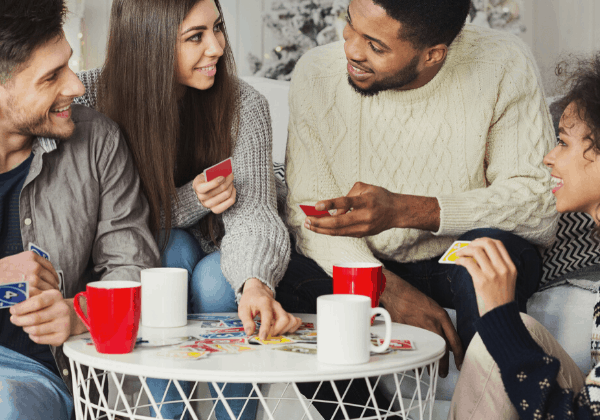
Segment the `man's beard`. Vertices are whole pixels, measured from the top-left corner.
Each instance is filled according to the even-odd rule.
[[[419,73],[417,70],[419,60],[419,56],[417,54],[408,64],[394,75],[382,80],[374,82],[369,88],[361,88],[355,84],[355,83],[348,74],[348,81],[351,87],[358,93],[365,97],[369,97],[374,96],[383,91],[390,90],[397,90],[407,85],[412,82],[418,77]]]
[[[17,108],[16,102],[13,98],[9,99],[7,107],[9,111],[8,117],[12,118],[14,122],[14,131],[23,136],[52,138],[60,140],[67,140],[73,134],[74,128],[73,122],[69,119],[70,124],[62,130],[53,127],[50,117],[45,115],[27,115],[27,112]]]

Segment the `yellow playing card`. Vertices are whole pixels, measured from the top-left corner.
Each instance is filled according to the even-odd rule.
[[[439,260],[439,263],[446,264],[455,264],[457,259],[460,258],[456,254],[457,251],[469,245],[471,241],[455,241]]]

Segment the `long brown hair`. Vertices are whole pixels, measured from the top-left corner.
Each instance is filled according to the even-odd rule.
[[[163,213],[166,236],[161,245],[165,247],[172,224],[172,202],[177,199],[176,188],[192,180],[206,168],[231,156],[236,132],[238,110],[236,104],[238,89],[233,56],[224,27],[226,47],[219,63],[214,85],[205,92],[188,87],[182,100],[177,98],[176,61],[176,47],[180,25],[193,7],[202,0],[114,0],[111,11],[110,32],[106,62],[102,70],[98,86],[98,109],[119,124],[131,149],[150,208],[150,227],[156,233],[161,227],[161,212]],[[216,215],[211,213],[200,221],[201,231],[217,244],[223,235],[223,227]],[[222,17],[222,10],[218,0],[214,1]]]

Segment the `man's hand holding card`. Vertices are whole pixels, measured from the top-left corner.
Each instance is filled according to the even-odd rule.
[[[45,290],[59,289],[59,276],[49,260],[32,250],[0,259],[0,284],[22,282],[27,282],[29,285],[29,292],[32,297]]]
[[[357,182],[346,196],[318,202],[315,206],[316,211],[335,211],[332,217],[326,217],[318,218],[308,214],[304,224],[305,228],[320,234],[335,236],[363,237],[376,235],[391,228],[414,228],[435,231],[439,229],[439,206],[436,198],[404,195],[393,193],[384,188],[359,182]]]
[[[231,158],[229,158],[207,169],[195,178],[192,185],[201,204],[216,214],[222,213],[234,204],[236,200],[236,190],[233,184],[234,175],[233,175]]]

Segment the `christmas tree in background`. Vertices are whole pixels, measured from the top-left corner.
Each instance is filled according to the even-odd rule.
[[[290,80],[292,71],[300,57],[311,48],[339,40],[345,23],[346,11],[351,0],[274,0],[269,11],[263,13],[263,22],[277,41],[277,46],[266,56],[264,61],[250,53],[249,57],[250,67],[256,76],[282,80]],[[468,19],[474,24],[512,32],[518,34],[526,30],[522,23],[520,13],[521,0],[473,0],[470,14]]]

